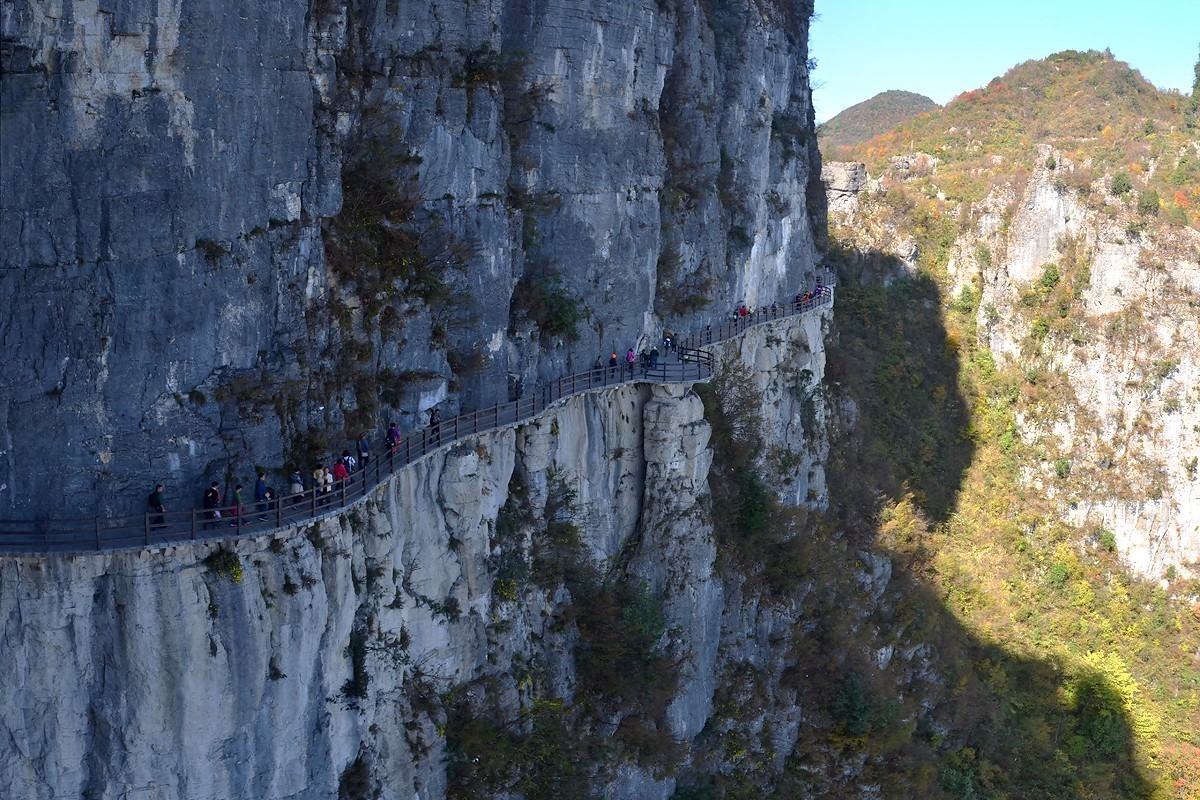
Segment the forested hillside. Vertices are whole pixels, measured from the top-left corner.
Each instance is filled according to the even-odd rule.
[[[830,216],[831,254],[841,273],[836,347],[830,357],[831,384],[858,424],[835,451],[832,485],[843,487],[846,518],[858,518],[975,639],[974,650],[952,656],[962,693],[978,692],[996,703],[972,723],[978,732],[941,769],[940,787],[952,797],[1200,797],[1200,491],[1196,466],[1200,443],[1200,370],[1194,344],[1200,331],[1200,140],[1195,95],[1161,92],[1108,52],[1067,52],[1020,65],[994,81],[852,150],[869,174],[854,203]]]
[[[839,148],[856,146],[901,124],[921,114],[930,112],[939,108],[938,104],[926,96],[911,92],[896,90],[888,90],[846,109],[820,125],[817,130],[818,140],[825,158],[839,159]]]
[[[1103,178],[1115,197],[1135,206],[1149,220],[1160,217],[1163,223],[1195,226],[1200,218],[1200,154],[1197,150],[1196,97],[1159,91],[1135,70],[1106,52],[1063,51],[1043,60],[1024,62],[982,88],[962,94],[940,111],[910,120],[854,148],[837,152],[837,158],[865,162],[871,175],[879,175],[896,155],[924,152],[938,159],[935,197],[952,207],[982,201],[1002,182],[1019,186],[1037,164],[1054,170],[1059,159],[1070,162],[1070,167],[1056,174],[1060,188],[1075,190],[1095,205],[1111,204],[1092,184]],[[1051,160],[1039,158],[1036,144],[1049,145],[1055,153]]]

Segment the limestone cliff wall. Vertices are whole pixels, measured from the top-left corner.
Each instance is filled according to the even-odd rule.
[[[1067,515],[1075,522],[1112,531],[1120,553],[1135,573],[1156,578],[1171,568],[1186,573],[1200,566],[1200,476],[1195,465],[1200,454],[1200,359],[1192,344],[1200,334],[1200,317],[1196,309],[1200,291],[1200,267],[1195,260],[1200,234],[1188,228],[1135,232],[1124,217],[1095,211],[1056,187],[1042,157],[1016,210],[1007,239],[994,266],[982,269],[984,308],[979,319],[994,352],[1018,363],[1029,329],[1018,299],[1041,279],[1047,264],[1061,263],[1069,246],[1079,249],[1087,274],[1069,277],[1079,286],[1084,316],[1071,345],[1052,346],[1053,365],[1066,381],[1068,396],[1049,420],[1020,420],[1027,439],[1047,448],[1045,473],[1030,476],[1031,481],[1055,491],[1050,461],[1067,459],[1073,477],[1091,488],[1063,495]],[[975,247],[966,246],[959,265],[973,264]]]
[[[192,505],[207,479],[237,481],[257,465],[284,471],[392,418],[413,429],[435,402],[445,415],[504,399],[510,380],[530,382],[592,363],[594,356],[695,326],[715,310],[788,296],[810,279],[822,217],[807,65],[808,0],[745,4],[700,2],[546,3],[535,0],[443,1],[352,0],[303,4],[110,0],[13,0],[1,16],[0,221],[6,233],[0,294],[9,300],[0,322],[7,361],[0,379],[0,517],[140,512],[149,485],[164,480],[170,506]],[[551,274],[580,311],[576,338],[542,330],[515,288]],[[377,261],[348,246],[346,230],[387,205],[403,218],[407,251]],[[351,253],[340,266],[329,263],[331,241]]]
[[[1017,186],[1002,184],[972,210],[972,220],[961,227],[948,268],[954,294],[969,286],[980,293],[979,336],[1004,365],[1023,368],[1037,356],[1047,357],[1050,367],[1037,377],[1054,399],[1039,415],[1023,415],[1018,421],[1021,436],[1041,452],[1041,468],[1030,471],[1025,480],[1060,501],[1063,515],[1079,525],[1111,533],[1121,555],[1134,573],[1157,578],[1171,571],[1187,576],[1200,569],[1200,361],[1193,343],[1199,334],[1200,234],[1191,228],[1146,224],[1109,193],[1105,180],[1098,180],[1087,203],[1062,183],[1077,166],[1042,144],[1029,180]],[[838,204],[838,222],[862,221],[858,200],[879,189],[850,164],[827,170]],[[912,268],[917,249],[905,232],[878,225],[861,225],[861,240],[900,258],[902,271]],[[1040,296],[1069,287],[1068,305],[1043,310]],[[1035,323],[1054,333],[1043,341],[1031,339]],[[897,169],[886,180],[903,181],[904,171]],[[1052,265],[1055,277],[1042,281]]]
[[[443,798],[446,788],[446,696],[487,685],[500,705],[516,710],[536,694],[570,699],[575,688],[577,634],[561,614],[572,598],[532,582],[497,583],[506,548],[529,549],[530,542],[501,535],[497,522],[510,499],[535,512],[568,486],[586,558],[599,569],[628,576],[662,602],[668,630],[661,645],[679,662],[679,684],[668,706],[667,725],[684,742],[695,740],[713,717],[714,698],[728,671],[748,662],[778,674],[791,641],[777,632],[795,622],[796,602],[770,608],[741,593],[739,578],[719,572],[707,490],[712,456],[702,402],[687,386],[640,386],[612,389],[565,401],[530,424],[468,440],[410,466],[353,510],[313,525],[234,543],[90,556],[6,559],[0,567],[0,669],[6,676],[0,696],[0,784],[22,798],[329,798],[358,759],[369,766],[370,785],[385,798]],[[824,317],[818,315],[761,326],[721,348],[721,357],[743,366],[771,449],[792,454],[780,474],[781,493],[819,508],[824,502],[825,437],[801,424],[801,403],[814,402],[811,419],[823,425]],[[619,761],[597,779],[606,798],[666,798],[674,791],[674,778]],[[799,713],[782,696],[774,708],[775,752],[786,753],[797,738]]]

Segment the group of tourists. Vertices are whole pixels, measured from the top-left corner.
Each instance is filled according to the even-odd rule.
[[[253,504],[247,504],[242,483],[235,484],[228,498],[222,493],[220,481],[212,481],[202,494],[202,505],[206,529],[217,527],[225,520],[232,527],[244,527],[256,521],[271,521],[270,513],[278,509],[281,500],[289,506],[311,501],[320,507],[336,499],[336,490],[351,484],[357,479],[357,474],[367,467],[372,457],[369,432],[364,431],[355,444],[357,456],[347,449],[330,465],[321,463],[315,464],[308,486],[299,468],[292,471],[288,483],[288,494],[281,497],[275,488],[267,485],[267,473],[259,472],[254,484]],[[164,486],[159,482],[146,499],[151,526],[157,528],[165,526],[166,504]],[[384,436],[390,454],[394,455],[402,445],[403,437],[394,421],[387,429]],[[429,412],[429,431],[434,443],[440,439],[441,411],[435,406]]]
[[[730,311],[726,318],[735,322],[759,314],[775,316],[779,313],[779,306],[777,302],[773,302],[768,306],[761,306],[756,309],[746,304],[740,304]],[[828,293],[828,290],[819,279],[813,289],[795,295],[794,304],[794,311],[802,311],[806,305]]]
[[[306,485],[300,470],[293,470],[290,477],[287,497],[281,498],[274,488],[267,485],[265,472],[259,472],[254,484],[253,503],[248,506],[244,500],[242,484],[235,484],[227,504],[217,481],[213,481],[204,492],[202,501],[206,527],[215,527],[225,518],[231,518],[229,524],[235,526],[252,524],[253,520],[270,521],[269,513],[277,509],[281,499],[294,506],[309,497],[318,507],[336,499],[335,490],[353,483],[358,472],[366,468],[372,457],[369,435],[365,430],[356,442],[357,457],[346,448],[332,465],[316,464],[311,475],[311,484]],[[643,348],[637,353],[632,346],[625,351],[623,364],[615,351],[608,357],[607,366],[615,375],[627,368],[631,379],[636,376],[638,366],[646,376],[658,368],[661,352],[656,344],[648,351]],[[165,526],[166,507],[163,484],[157,484],[146,500],[151,526]],[[776,315],[780,308],[775,302],[756,310],[744,303],[732,309],[728,318],[733,321],[742,321],[756,313]],[[795,311],[802,311],[807,305],[830,292],[819,279],[814,288],[795,295]],[[396,423],[391,422],[385,432],[384,439],[389,456],[394,457],[404,444],[404,438]],[[435,405],[429,412],[427,441],[436,445],[440,440],[441,412]],[[675,351],[676,346],[670,333],[663,333],[662,350],[668,353]],[[592,370],[605,370],[604,356],[598,356]],[[711,340],[712,324],[705,329]]]
[[[205,512],[205,528],[216,527],[223,518],[223,514],[230,519],[229,524],[235,527],[249,524],[254,520],[246,520],[247,515],[256,516],[259,521],[269,521],[268,511],[274,510],[278,495],[274,488],[267,485],[265,472],[258,472],[254,486],[254,500],[252,506],[247,506],[243,493],[243,484],[236,483],[226,504],[218,481],[213,480],[203,494],[202,503]],[[148,499],[149,508],[156,513],[155,525],[164,523],[165,504],[162,484],[158,484]]]
[[[612,352],[607,362],[608,369],[615,375],[621,370],[627,369],[631,378],[635,376],[637,367],[640,366],[644,375],[658,368],[661,352],[656,344],[648,351],[643,348],[639,352],[635,352],[634,348],[628,348],[623,358],[623,363],[616,352]],[[665,333],[662,340],[663,352],[672,352],[675,346],[670,333]],[[598,356],[593,365],[593,371],[599,372],[605,368],[603,356]]]

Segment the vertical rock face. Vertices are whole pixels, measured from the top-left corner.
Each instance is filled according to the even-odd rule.
[[[3,226],[7,232],[0,289],[12,301],[0,324],[8,358],[0,388],[0,517],[140,512],[148,486],[163,479],[172,507],[192,505],[203,478],[235,479],[259,465],[282,468],[391,417],[415,428],[433,403],[450,412],[503,400],[509,379],[530,381],[591,363],[597,354],[653,340],[665,328],[685,331],[715,311],[790,294],[807,281],[817,257],[813,234],[823,223],[806,58],[810,3],[803,0],[749,6],[686,0],[613,4],[514,2],[408,4],[379,0],[302,5],[16,1],[3,16]],[[350,242],[356,222],[369,226],[381,203],[364,175],[386,187],[382,205],[401,209],[409,256],[372,259]],[[565,300],[579,312],[574,337],[546,314]],[[331,241],[342,262],[327,262]]]
[[[1196,387],[1200,382],[1200,360],[1191,344],[1200,333],[1195,307],[1200,293],[1200,270],[1194,260],[1200,235],[1188,227],[1141,235],[1085,206],[1055,187],[1048,169],[1041,164],[1015,212],[1009,244],[994,267],[984,269],[984,307],[993,307],[993,316],[980,315],[992,351],[1019,362],[1028,329],[1016,301],[1042,282],[1048,265],[1078,260],[1086,266],[1083,274],[1071,274],[1064,265],[1061,280],[1078,285],[1085,316],[1077,326],[1074,346],[1054,351],[1054,363],[1066,382],[1062,408],[1045,420],[1020,419],[1025,438],[1044,447],[1058,470],[1066,469],[1089,490],[1063,496],[1066,515],[1075,523],[1109,531],[1132,572],[1157,578],[1169,569],[1192,573],[1200,562],[1200,485],[1196,465],[1200,452]],[[1035,483],[1049,486],[1053,472],[1048,462],[1044,473],[1028,476]],[[973,246],[962,247],[969,265]]]
[[[8,357],[0,387],[0,514],[11,517],[135,511],[149,476],[196,477],[226,455],[219,430],[227,423],[252,438],[257,426],[230,420],[210,397],[221,374],[269,359],[283,373],[286,347],[303,323],[304,301],[324,284],[314,217],[335,212],[337,168],[318,159],[306,9],[286,3],[229,4],[66,0],[8,4],[3,19],[3,227],[5,232],[0,290],[9,301],[0,326]],[[278,442],[279,426],[265,426]]]
[[[787,641],[773,634],[792,612],[743,604],[718,571],[707,489],[712,457],[702,403],[687,386],[623,387],[565,401],[531,424],[465,441],[404,470],[362,505],[338,518],[266,538],[226,544],[61,559],[19,558],[0,564],[0,668],[7,677],[0,692],[0,782],[18,797],[326,798],[335,796],[359,763],[382,798],[442,798],[447,789],[447,714],[455,697],[478,703],[485,695],[514,716],[529,705],[532,682],[541,697],[571,697],[581,685],[575,660],[580,644],[566,591],[513,575],[514,555],[537,548],[506,527],[506,513],[543,513],[567,487],[586,563],[641,585],[650,597],[664,598],[665,645],[680,674],[664,720],[672,735],[691,743],[709,723],[720,677],[744,663],[783,664]],[[799,375],[821,381],[824,364],[822,320],[810,317],[756,329],[722,355],[740,364],[763,398],[759,410],[772,447],[793,448],[798,455],[783,481],[806,481],[818,506],[827,446],[797,429]],[[624,762],[599,779],[607,798],[666,798],[674,791],[674,780]],[[779,753],[796,741],[795,710],[783,706],[776,721]]]
[[[0,326],[8,360],[0,376],[0,518],[140,512],[150,484],[167,482],[169,507],[188,507],[202,479],[244,480],[252,466],[291,467],[384,420],[415,428],[435,403],[445,416],[505,398],[506,387],[590,365],[597,355],[692,330],[738,303],[765,303],[810,286],[823,217],[806,61],[810,2],[434,2],[317,2],[304,6],[15,0],[2,15],[2,221],[6,238],[0,293],[11,300]],[[569,400],[531,424],[461,444],[411,467],[350,514],[270,539],[157,552],[7,561],[0,565],[1,783],[20,797],[327,798],[364,784],[384,798],[444,798],[449,785],[447,729],[460,709],[482,705],[510,720],[540,697],[571,701],[591,679],[576,664],[587,637],[557,547],[588,570],[662,602],[664,633],[652,642],[678,669],[677,681],[644,731],[695,741],[712,717],[719,677],[745,662],[781,661],[777,611],[758,611],[720,572],[707,485],[713,457],[701,401],[686,387],[629,387]],[[823,333],[820,319],[789,319],[720,348],[761,395],[758,409],[788,500],[823,505],[825,447],[808,424],[822,419]],[[593,776],[607,798],[668,798],[675,782],[625,753]],[[606,709],[581,726],[604,738],[622,730],[630,711]],[[566,543],[545,540],[556,524]]]

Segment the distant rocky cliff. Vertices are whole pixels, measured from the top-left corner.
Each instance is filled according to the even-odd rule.
[[[1024,475],[1027,482],[1057,500],[1064,517],[1093,532],[1093,544],[1116,548],[1132,572],[1148,577],[1195,574],[1200,567],[1200,394],[1200,363],[1193,343],[1200,334],[1196,311],[1200,288],[1200,234],[1188,227],[1146,226],[1145,219],[1122,214],[1122,200],[1110,194],[1106,178],[1087,188],[1090,204],[1067,188],[1080,167],[1043,144],[1027,183],[1001,187],[963,219],[949,259],[948,280],[954,293],[979,291],[979,337],[1003,365],[1020,368],[1044,352],[1052,369],[1029,369],[1027,393],[1038,400],[1042,413],[1018,417],[1020,435],[1040,453],[1041,468]],[[860,163],[827,163],[823,171],[830,188],[833,225],[854,225],[856,243],[898,257],[897,277],[912,273],[918,250],[911,232],[882,224],[886,187],[906,181],[913,159],[922,161],[922,175],[937,169],[933,157],[893,157],[892,169],[871,180]]]
[[[510,388],[591,363],[597,354],[653,340],[665,328],[685,331],[737,302],[758,303],[794,292],[810,278],[823,217],[807,70],[808,3],[638,2],[621,4],[317,2],[313,5],[16,0],[2,15],[2,224],[6,234],[0,290],[11,301],[0,323],[7,359],[0,381],[0,518],[140,512],[149,485],[163,480],[171,507],[191,506],[202,480],[237,481],[258,465],[277,470],[311,461],[352,435],[393,418],[412,429],[434,403],[447,415],[505,399]]]

